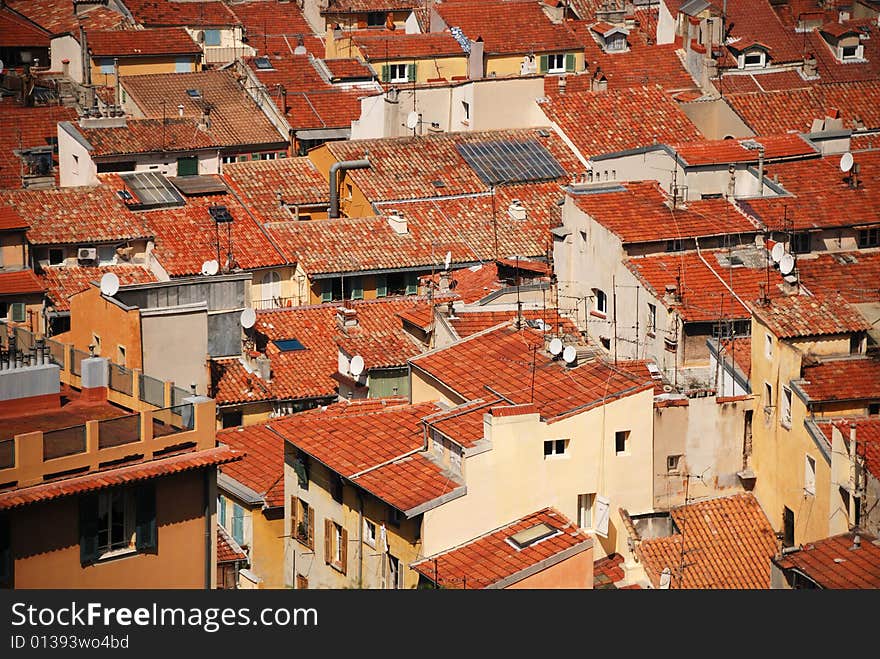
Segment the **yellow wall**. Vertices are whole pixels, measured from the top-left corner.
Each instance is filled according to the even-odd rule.
[[[438,57],[436,58],[426,58],[394,59],[384,60],[378,59],[368,60],[381,79],[383,67],[387,65],[402,64],[407,66],[416,63],[416,82],[423,83],[431,79],[442,78],[450,80],[454,77],[468,76],[468,62],[466,57]],[[412,84],[411,83],[398,83],[401,84]]]
[[[260,506],[252,507],[239,500],[232,498],[225,492],[221,494],[218,506],[218,519],[221,519],[219,507],[225,508],[226,531],[232,538],[233,501],[244,509],[244,520],[243,524],[244,540],[242,546],[248,554],[250,561],[249,569],[262,580],[259,584],[253,584],[248,578],[239,576],[238,588],[247,588],[251,587],[275,589],[284,587],[284,524],[283,511],[273,508],[269,518]]]
[[[486,58],[486,68],[485,75],[490,76],[494,73],[495,77],[514,76],[521,76],[521,66],[526,53],[518,55],[488,55]],[[584,66],[584,60],[583,51],[560,51],[562,52],[575,54],[575,65],[574,72],[582,71]],[[535,54],[537,64],[541,54]],[[536,72],[540,73],[540,69]]]
[[[340,206],[341,216],[348,217],[371,217],[375,215],[373,211],[369,200],[351,179],[347,171],[343,171],[338,177]],[[323,145],[309,151],[308,156],[322,175],[329,180],[329,171],[332,164],[338,161],[329,151],[326,146]],[[348,194],[348,185],[352,185],[352,195]]]
[[[149,57],[137,58],[118,58],[119,73],[122,77],[136,75],[171,73],[176,73],[176,56],[157,55]],[[93,57],[91,65],[92,83],[97,84],[115,85],[115,75],[110,73],[106,74],[102,73],[99,60],[104,58]],[[200,56],[195,54],[191,56],[190,71],[197,71]]]
[[[126,352],[125,367],[130,368],[143,368],[140,317],[139,309],[127,311],[102,298],[99,288],[92,286],[87,290],[70,298],[71,330],[63,335],[63,341],[73,343],[77,350],[88,352],[94,333],[101,338],[100,349],[96,349],[95,354],[110,359],[114,364],[118,362],[117,354],[119,345],[124,346]]]

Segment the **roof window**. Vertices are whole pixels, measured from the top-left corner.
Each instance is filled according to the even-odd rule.
[[[520,550],[561,533],[561,531],[545,523],[540,523],[515,533],[507,539],[514,546]]]

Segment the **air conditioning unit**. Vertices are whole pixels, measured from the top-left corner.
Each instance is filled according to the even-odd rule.
[[[81,261],[92,261],[97,259],[97,248],[79,248],[77,258]]]

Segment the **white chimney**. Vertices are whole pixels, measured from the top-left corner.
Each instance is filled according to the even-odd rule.
[[[521,221],[527,219],[527,210],[518,199],[513,199],[508,208],[508,213],[511,219]]]
[[[404,215],[401,211],[395,209],[388,211],[387,220],[392,229],[398,234],[407,234],[408,230],[407,221]]]
[[[262,379],[268,383],[271,379],[271,362],[268,356],[262,355],[256,359],[257,375]]]
[[[179,104],[177,107],[179,117],[183,117],[184,115],[184,109],[185,109],[183,104]]]

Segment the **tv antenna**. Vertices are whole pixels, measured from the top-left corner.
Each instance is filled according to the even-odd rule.
[[[219,262],[213,259],[206,261],[202,264],[201,273],[202,275],[209,276],[216,275],[219,271]]]
[[[111,272],[108,272],[101,277],[100,284],[100,288],[101,292],[104,296],[111,297],[115,295],[118,291],[120,283],[117,275]]]
[[[255,324],[256,320],[256,313],[254,309],[250,307],[246,307],[241,313],[240,320],[241,325],[244,329],[248,329],[252,328]]]
[[[355,355],[351,360],[350,365],[350,372],[357,380],[363,372],[365,367],[365,363],[363,357],[359,355]]]

